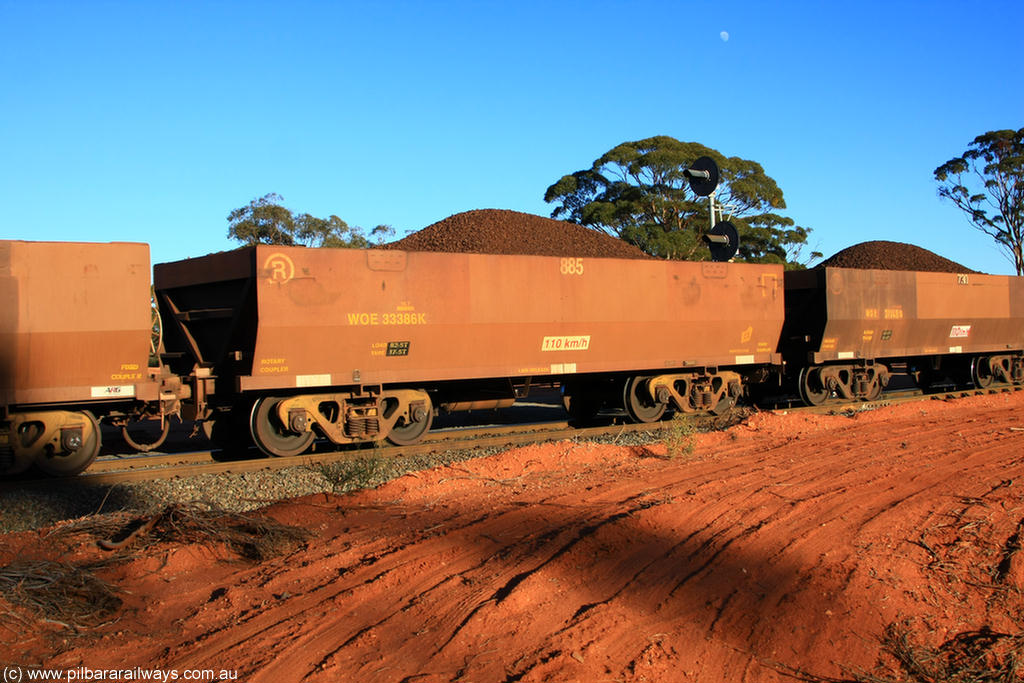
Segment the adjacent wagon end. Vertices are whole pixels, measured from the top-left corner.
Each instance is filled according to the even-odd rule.
[[[150,404],[162,420],[162,406],[173,410],[180,395],[169,393],[149,361],[154,354],[150,282],[149,246],[136,243],[76,243],[0,241],[0,474],[15,474],[34,466],[48,474],[65,475],[82,471],[95,459],[102,442],[99,420],[125,425],[148,413]]]

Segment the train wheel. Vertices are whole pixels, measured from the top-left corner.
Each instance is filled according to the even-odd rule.
[[[41,453],[35,458],[34,466],[41,472],[50,476],[72,476],[81,473],[96,459],[102,444],[102,439],[99,424],[93,415],[87,411],[77,413],[84,418],[85,424],[83,425],[81,443],[74,451],[66,454],[55,454]]]
[[[250,429],[254,442],[261,451],[272,456],[286,457],[300,454],[306,450],[314,439],[314,433],[310,431],[299,433],[293,432],[280,422],[275,409],[281,399],[276,397],[266,397],[258,400],[254,405],[250,417]]]
[[[667,408],[666,404],[656,402],[647,395],[646,388],[648,378],[636,376],[628,379],[625,383],[623,393],[623,404],[629,417],[635,422],[642,423],[648,423],[656,421],[661,418]]]
[[[971,363],[971,380],[975,387],[982,389],[988,388],[993,384],[994,378],[992,372],[989,358],[985,357],[975,357]]]
[[[132,448],[140,452],[149,452],[157,448],[163,444],[167,437],[169,432],[170,424],[169,420],[163,419],[163,429],[154,441],[146,442],[138,436],[133,437],[130,433],[128,424],[123,425],[121,431],[123,440]],[[140,424],[144,426],[146,421],[138,421],[136,425]]]
[[[392,428],[386,437],[388,441],[395,445],[402,446],[412,445],[420,441],[432,426],[433,414],[433,407],[428,395],[424,400],[422,405],[416,405],[411,409],[412,415],[411,421],[403,417]]]
[[[821,380],[821,368],[811,367],[805,367],[801,369],[798,380],[799,392],[801,398],[806,405],[813,406],[817,406],[823,404],[830,396],[831,392],[828,387],[824,386]]]

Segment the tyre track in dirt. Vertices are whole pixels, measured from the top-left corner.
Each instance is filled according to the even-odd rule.
[[[837,676],[841,664],[870,667],[879,653],[874,638],[887,624],[907,616],[926,618],[936,632],[994,616],[960,610],[943,585],[919,585],[930,556],[913,541],[964,507],[964,500],[991,495],[987,510],[1024,496],[1024,434],[1014,431],[1024,398],[1017,394],[914,407],[899,406],[847,418],[760,414],[725,434],[700,435],[694,459],[664,459],[663,450],[563,443],[517,449],[505,454],[402,478],[375,490],[344,497],[320,496],[273,507],[275,518],[319,531],[305,552],[250,568],[175,568],[176,594],[156,596],[167,576],[152,575],[131,589],[149,591],[150,611],[127,617],[119,627],[138,638],[127,644],[110,633],[97,643],[123,661],[182,668],[235,667],[249,680],[479,681],[646,680],[782,681],[774,663]],[[130,620],[167,611],[175,622],[134,628]],[[992,527],[1003,549],[1022,514]],[[84,660],[91,652],[84,646],[59,656],[67,661]],[[131,568],[123,570],[119,580],[132,580]]]

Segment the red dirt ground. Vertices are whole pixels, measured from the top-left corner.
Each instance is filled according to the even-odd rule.
[[[198,669],[234,670],[243,682],[317,681],[791,681],[782,672],[794,669],[835,677],[891,665],[877,642],[888,623],[906,623],[920,643],[935,645],[959,632],[985,627],[1018,634],[1024,621],[1024,568],[1017,541],[1024,521],[1024,392],[949,401],[925,401],[843,417],[761,413],[726,432],[697,436],[694,455],[665,458],[665,447],[619,447],[567,442],[520,448],[497,455],[403,477],[379,488],[344,496],[319,495],[275,504],[266,514],[317,532],[303,550],[257,565],[226,561],[224,554],[203,547],[157,546],[129,563],[99,573],[128,591],[119,618],[86,637],[67,638],[59,628],[36,622],[34,633],[0,641],[0,661],[60,667]],[[3,538],[0,561],[54,553],[40,533]],[[79,547],[78,559],[96,558],[102,551]]]

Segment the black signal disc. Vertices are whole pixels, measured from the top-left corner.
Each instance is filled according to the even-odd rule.
[[[705,235],[704,240],[708,244],[713,261],[728,261],[738,253],[739,239],[737,228],[730,222],[723,221],[718,223]]]
[[[689,176],[689,182],[690,186],[694,193],[701,197],[709,196],[717,187],[720,179],[719,170],[716,162],[711,158],[706,155],[697,159],[691,166],[689,170],[694,171],[704,171],[708,173],[708,178]]]

